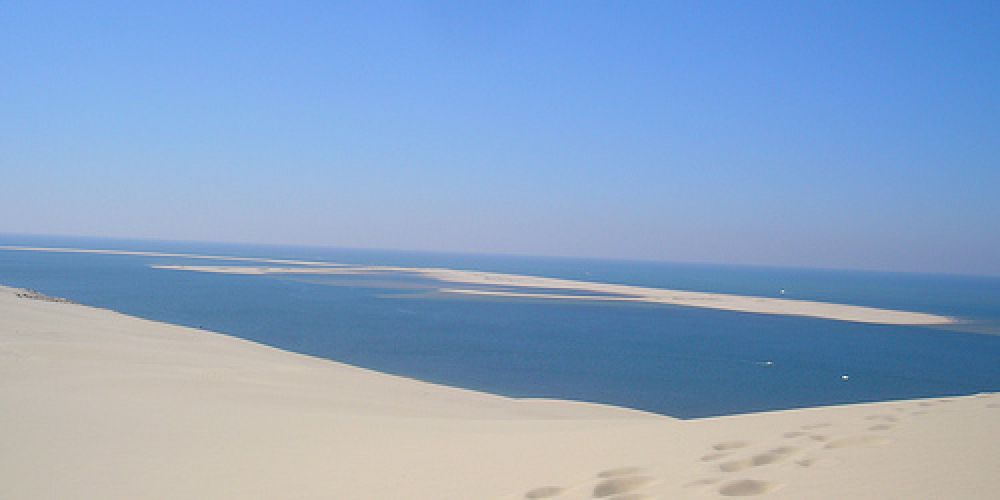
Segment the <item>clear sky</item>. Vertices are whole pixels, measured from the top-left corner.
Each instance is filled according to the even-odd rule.
[[[0,1],[0,232],[274,243],[992,274],[1000,274],[1000,2],[434,2],[32,2]]]

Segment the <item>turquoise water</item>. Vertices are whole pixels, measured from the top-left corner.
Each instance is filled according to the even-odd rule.
[[[1000,391],[1000,279],[996,278],[518,257],[394,252],[0,235],[0,244],[97,248],[320,260],[357,264],[432,266],[495,271],[694,290],[770,296],[785,288],[784,296],[946,314],[964,319],[962,324],[945,328],[882,326],[655,305],[546,301],[434,294],[434,284],[422,278],[394,276],[244,276],[156,270],[150,264],[212,264],[208,261],[170,258],[0,251],[0,282],[146,318],[211,329],[277,347],[434,382],[519,397],[545,397],[609,403],[684,418],[829,404]]]

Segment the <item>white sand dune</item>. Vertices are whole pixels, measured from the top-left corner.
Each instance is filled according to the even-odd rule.
[[[996,498],[1000,487],[1000,453],[996,452],[1000,427],[1000,396],[991,394],[935,400],[904,401],[808,409],[685,421],[607,406],[561,401],[518,400],[414,381],[271,348],[219,334],[144,320],[105,310],[17,295],[13,289],[0,287],[0,499],[287,499],[690,498],[745,496],[780,499],[893,499]]]

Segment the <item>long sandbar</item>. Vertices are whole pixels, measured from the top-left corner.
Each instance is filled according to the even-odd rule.
[[[442,287],[442,292],[453,293],[547,299],[626,301],[713,309],[758,314],[797,316],[862,323],[896,325],[943,325],[957,322],[954,318],[935,314],[815,301],[667,289],[514,274],[451,269],[390,266],[361,266],[319,261],[313,261],[114,250],[13,246],[0,246],[0,250],[99,254],[198,259],[275,264],[279,266],[230,266],[152,265],[159,269],[229,274],[263,275],[270,274],[325,275],[392,273],[405,273],[414,274],[442,282],[481,286],[585,292],[591,295],[575,297],[570,294],[534,293]]]
[[[102,309],[53,301],[0,286],[0,498],[35,499],[70,498],[89,500],[196,498],[230,499],[313,498],[367,499],[580,498],[712,498],[738,495],[777,499],[993,498],[1000,489],[1000,455],[995,452],[1000,426],[1000,398],[997,394],[816,408],[683,421],[615,407],[565,401],[514,399],[416,381],[288,352],[220,334],[140,319]]]
[[[419,275],[442,282],[491,287],[530,289],[552,291],[585,292],[589,295],[520,292],[501,289],[477,289],[442,287],[440,292],[470,295],[542,299],[634,302],[704,308],[758,314],[797,316],[862,323],[896,325],[943,325],[957,322],[954,318],[935,314],[815,301],[676,290],[627,285],[512,274],[450,269],[378,266],[346,266],[334,268],[298,267],[206,266],[154,265],[153,268],[201,272],[261,275],[265,274],[328,275],[388,273],[406,273]]]
[[[0,245],[0,250],[11,251],[41,252],[54,253],[71,253],[153,257],[198,259],[209,260],[243,262],[254,262],[289,265],[318,266],[338,266],[339,264],[317,261],[279,259],[227,256],[158,252],[103,249],[90,249],[59,247],[45,247]]]

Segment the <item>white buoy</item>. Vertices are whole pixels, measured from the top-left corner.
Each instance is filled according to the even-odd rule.
[[[842,375],[841,378],[844,382],[845,381],[849,380],[849,376],[845,374],[846,375]]]
[[[785,293],[785,289],[782,289],[779,291],[780,295],[784,295]]]

